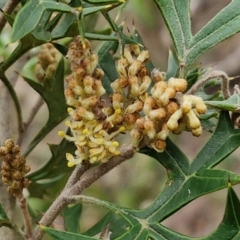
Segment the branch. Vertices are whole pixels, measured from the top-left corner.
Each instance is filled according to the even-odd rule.
[[[63,190],[68,189],[77,182],[80,178],[90,167],[91,166],[89,162],[86,162],[86,163],[77,165],[69,178],[64,188],[65,189]]]
[[[108,162],[102,164],[95,168],[95,170],[88,176],[84,178],[77,181],[78,176],[83,174],[83,169],[87,170],[87,167],[83,168],[81,166],[77,166],[73,172],[66,185],[66,186],[62,192],[52,204],[39,222],[39,224],[46,226],[50,226],[54,220],[61,212],[71,201],[75,201],[75,199],[68,199],[69,196],[81,194],[82,191],[90,185],[115,167],[119,165],[123,162],[131,158],[137,150],[131,145],[125,145],[121,150],[120,155],[112,157]],[[33,234],[33,240],[40,240],[44,234],[43,230],[38,226],[37,226]],[[70,185],[75,182],[76,184]]]
[[[24,225],[25,235],[27,239],[31,238],[32,236],[32,221],[28,208],[26,201],[26,200],[23,195],[22,192],[18,195],[15,195],[19,203],[21,211],[22,211],[23,221],[24,219]]]
[[[11,14],[20,1],[21,0],[9,0],[9,2],[8,0],[2,10],[4,12],[8,14]],[[4,27],[6,23],[6,19],[3,13],[2,14],[0,17],[0,33]]]
[[[120,155],[113,157],[107,162],[100,165],[92,172],[92,174],[87,176],[74,184],[66,193],[69,196],[81,194],[82,191],[88,187],[94,182],[111,170],[126,160],[132,158],[136,150],[132,145],[127,145],[122,148],[121,153]]]

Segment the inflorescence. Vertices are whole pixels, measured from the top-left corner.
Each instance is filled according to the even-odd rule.
[[[166,144],[166,139],[170,133],[179,134],[184,130],[191,131],[194,136],[201,136],[202,130],[199,115],[205,113],[207,108],[202,99],[196,96],[183,94],[187,88],[187,80],[179,78],[171,78],[166,82],[165,74],[154,68],[150,75],[146,64],[150,57],[148,50],[141,50],[138,45],[130,45],[124,49],[122,56],[117,62],[116,66],[119,76],[111,85],[113,93],[107,97],[101,80],[105,74],[98,66],[98,56],[91,52],[90,43],[86,39],[84,47],[79,36],[70,44],[67,56],[70,62],[72,73],[66,78],[67,86],[65,93],[67,104],[71,106],[68,110],[71,119],[66,121],[66,125],[71,129],[72,136],[68,136],[63,131],[59,131],[59,135],[75,143],[77,149],[74,156],[69,153],[65,154],[70,167],[85,161],[92,163],[99,162],[106,162],[113,156],[120,155],[119,146],[119,142],[114,139],[120,133],[129,131],[132,138],[132,144],[137,148],[142,145],[155,149],[158,153],[164,151]]]
[[[8,192],[11,194],[16,195],[16,196],[22,192],[23,188],[27,188],[29,184],[29,180],[24,176],[30,171],[30,167],[26,165],[26,161],[24,157],[21,155],[20,151],[20,147],[14,143],[13,139],[9,139],[5,141],[5,145],[0,147],[0,155],[2,158],[1,171],[2,181],[8,185]]]

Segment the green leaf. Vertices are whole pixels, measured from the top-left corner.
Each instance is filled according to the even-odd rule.
[[[237,196],[232,187],[229,187],[228,192],[227,201],[224,216],[222,221],[216,230],[211,234],[205,238],[202,239],[207,240],[222,239],[231,240],[236,240],[240,238],[240,218],[238,213],[240,208],[240,202]]]
[[[0,227],[5,226],[11,227],[11,225],[12,225],[7,216],[1,204],[0,205]]]
[[[119,3],[123,3],[127,1],[128,0],[84,0],[85,2],[93,4],[110,4]]]
[[[52,228],[47,227],[40,225],[41,228],[50,236],[57,240],[80,240],[78,239],[85,240],[95,240],[95,238],[90,237],[82,235],[83,234],[77,234],[63,231],[59,231]]]
[[[27,156],[32,150],[48,133],[68,116],[66,103],[64,93],[64,63],[63,58],[59,63],[59,64],[54,77],[50,79],[45,79],[44,83],[42,84],[39,83],[27,78],[23,78],[33,89],[39,93],[46,103],[49,111],[49,116],[48,120],[46,124],[39,132],[34,138],[29,145],[24,155]]]
[[[33,172],[26,176],[32,181],[36,181],[45,179],[49,179],[57,177],[61,173],[65,173],[73,170],[72,169],[72,168],[67,167],[66,154],[66,152],[73,154],[76,149],[75,145],[71,142],[70,142],[65,139],[63,139],[60,144],[56,145],[52,144],[49,145],[52,155],[52,157],[48,160],[46,164],[45,164],[39,169],[34,172]],[[70,134],[70,131],[68,131],[67,134]]]
[[[82,234],[89,236],[94,236],[98,234],[104,230],[110,223],[114,221],[115,216],[113,212],[108,212],[103,218],[92,227]]]
[[[187,66],[192,64],[195,60],[199,56],[212,47],[235,34],[240,31],[240,10],[239,8],[240,0],[234,0],[220,12],[199,31],[193,38],[191,42],[187,59]]]
[[[53,29],[51,33],[52,37],[52,39],[58,39],[63,37],[67,35],[67,33],[70,29],[70,28],[76,20],[76,16],[71,13],[66,13],[63,17],[61,24],[59,24]],[[77,34],[76,32],[75,37]]]
[[[74,205],[69,205],[63,210],[64,224],[65,222],[66,231],[76,233],[80,232],[79,231],[79,223],[82,210],[82,205],[80,204],[76,204]]]
[[[167,26],[170,32],[176,51],[177,56],[180,62],[182,62],[185,57],[192,36],[190,26],[191,26],[190,21],[189,0],[154,0],[154,1],[158,7],[161,12]]]
[[[223,160],[239,146],[240,138],[240,130],[233,128],[228,112],[223,111],[220,115],[217,127],[209,141],[206,144],[201,150],[193,161],[190,167],[189,173],[193,173],[201,168],[208,168],[214,166]]]
[[[108,94],[112,93],[112,89],[110,85],[114,80],[118,78],[118,74],[116,70],[115,63],[113,56],[116,52],[118,48],[118,42],[114,41],[109,41],[104,43],[98,52],[99,60],[99,67],[103,70],[105,74],[102,80],[103,85],[107,92],[107,94]]]
[[[21,9],[18,13],[15,19],[13,26],[12,38],[12,42],[14,42],[22,38],[35,29],[39,23],[43,15],[46,10],[50,10],[62,12],[71,12],[72,8],[65,4],[53,1],[54,0],[43,0],[39,1],[30,1],[25,5]]]
[[[207,105],[217,109],[230,111],[235,112],[240,112],[240,94],[233,94],[231,97],[225,100],[221,101],[204,101]]]
[[[167,80],[172,77],[176,77],[178,70],[179,69],[177,60],[172,51],[169,51],[168,62],[168,67],[166,75],[166,78]]]

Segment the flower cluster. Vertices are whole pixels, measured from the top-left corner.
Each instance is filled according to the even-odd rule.
[[[29,184],[29,180],[24,176],[30,171],[30,167],[26,165],[26,161],[24,157],[20,154],[20,147],[17,145],[15,145],[13,139],[9,139],[5,141],[5,146],[1,146],[0,149],[0,156],[1,156],[3,160],[1,165],[1,169],[2,181],[8,185],[8,192],[12,194],[17,195],[21,193],[23,188],[27,188]]]
[[[138,147],[143,143],[159,152],[165,151],[166,143],[166,139],[170,133],[178,134],[185,130],[191,131],[194,136],[199,136],[202,131],[199,114],[203,114],[207,110],[206,106],[201,98],[191,95],[183,94],[187,87],[187,80],[179,78],[170,78],[167,82],[165,79],[165,74],[154,68],[150,75],[146,64],[150,57],[148,50],[141,50],[138,45],[130,45],[125,48],[121,58],[117,61],[116,66],[119,76],[111,85],[113,92],[109,97],[102,95],[106,94],[101,81],[105,73],[99,68],[97,68],[98,60],[98,56],[91,52],[90,43],[86,40],[83,45],[79,36],[70,44],[67,56],[70,62],[72,74],[66,78],[67,86],[65,93],[67,104],[71,106],[68,110],[71,120],[66,121],[66,125],[71,129],[72,136],[68,136],[63,131],[59,131],[59,135],[75,143],[77,149],[74,156],[69,153],[65,154],[68,161],[68,166],[73,166],[80,163],[85,160],[91,163],[108,161],[109,158],[120,153],[118,149],[119,143],[113,138],[119,133],[125,131],[130,131],[134,146]],[[107,105],[105,100],[109,100]]]
[[[120,114],[118,110],[115,111],[105,108],[106,102],[102,97],[105,93],[101,80],[104,75],[103,71],[99,68],[97,68],[98,60],[98,56],[90,51],[90,43],[86,40],[83,46],[80,37],[78,37],[70,44],[67,56],[70,62],[72,74],[69,75],[66,79],[67,83],[67,87],[65,91],[66,101],[69,106],[68,111],[71,118],[64,123],[71,129],[72,136],[68,136],[62,130],[58,134],[63,137],[74,142],[77,148],[74,156],[69,153],[66,154],[69,168],[70,167],[80,163],[85,160],[89,161],[91,163],[107,161],[110,157],[121,154],[118,149],[119,143],[114,138],[118,133],[125,130],[124,126],[115,127],[115,122]]]
[[[45,77],[52,77],[56,71],[58,60],[59,62],[59,55],[55,47],[50,43],[46,43],[41,46],[41,50],[38,56],[38,62],[35,67],[35,72],[37,79],[39,82],[43,82]]]
[[[120,77],[114,81],[111,85],[114,92],[112,96],[112,105],[114,109],[121,109],[123,120],[122,124],[126,126],[127,130],[131,130],[130,133],[133,139],[133,143],[137,148],[142,141],[148,146],[153,148],[159,152],[164,151],[166,144],[165,140],[169,136],[170,132],[178,134],[185,130],[191,131],[195,136],[199,136],[202,130],[199,118],[199,114],[205,113],[206,106],[201,98],[191,95],[182,95],[187,88],[187,80],[178,78],[171,78],[166,82],[164,78],[165,74],[156,69],[152,70],[151,78],[145,65],[149,58],[149,53],[145,50],[141,51],[138,45],[130,45],[129,48],[125,48],[123,56],[117,63],[117,70]]]

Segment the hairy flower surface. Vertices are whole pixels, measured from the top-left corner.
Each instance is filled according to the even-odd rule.
[[[5,141],[5,145],[0,147],[0,155],[2,158],[1,170],[2,180],[4,183],[8,185],[8,192],[11,194],[17,195],[21,193],[23,189],[24,188],[28,187],[29,183],[29,180],[24,176],[30,171],[30,167],[26,165],[26,161],[24,157],[20,154],[20,147],[14,143],[13,139],[8,139]]]
[[[104,111],[105,101],[102,96],[105,94],[105,90],[102,85],[101,79],[104,74],[102,70],[96,67],[98,63],[98,56],[90,51],[90,43],[86,40],[85,45],[85,49],[79,36],[70,44],[67,56],[70,62],[72,73],[66,79],[68,85],[65,91],[65,95],[67,103],[70,107],[68,110],[71,119],[64,123],[71,129],[72,136],[67,135],[61,131],[58,134],[68,140],[73,142],[76,146],[75,156],[69,153],[65,154],[68,161],[68,166],[71,167],[84,161],[88,161],[92,164],[98,162],[106,162],[109,158],[120,154],[118,149],[119,143],[114,138],[118,133],[123,131],[126,129],[120,126],[121,120],[118,127],[115,126],[115,122],[119,120],[120,108],[117,108],[113,111]]]
[[[186,79],[176,78],[165,79],[166,74],[155,68],[150,74],[146,64],[150,57],[149,51],[140,49],[139,45],[130,45],[124,48],[123,54],[116,64],[116,68],[119,76],[111,85],[113,92],[107,99],[101,80],[104,75],[103,71],[97,67],[98,61],[98,56],[91,52],[90,43],[86,40],[83,46],[79,36],[70,44],[67,56],[70,62],[72,73],[66,78],[67,86],[65,93],[67,104],[70,106],[68,110],[71,119],[65,122],[71,130],[73,136],[69,136],[60,130],[59,135],[74,143],[76,146],[75,156],[69,153],[65,154],[70,167],[88,160],[92,164],[98,162],[106,162],[113,156],[120,154],[119,147],[119,143],[113,138],[123,131],[129,131],[132,138],[132,142],[135,147],[139,147],[142,142],[149,147],[154,149],[159,152],[164,151],[166,146],[166,140],[170,133],[179,134],[184,130],[191,131],[194,136],[199,136],[202,132],[201,123],[199,119],[199,115],[205,113],[207,109],[202,99],[192,95],[185,95],[184,92],[187,88],[187,83]]]

